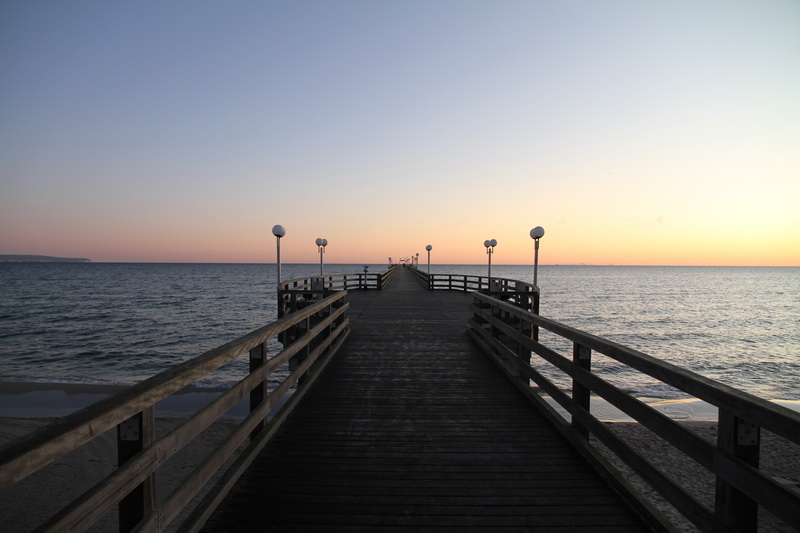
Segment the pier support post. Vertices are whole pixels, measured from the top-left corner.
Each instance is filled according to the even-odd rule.
[[[760,450],[760,427],[721,409],[718,416],[718,447],[755,468],[759,468]],[[758,504],[726,482],[717,476],[715,502],[715,513],[717,518],[743,532],[756,532],[758,528]]]
[[[518,368],[519,375],[524,387],[530,387],[530,380],[524,372],[524,367],[530,367],[531,359],[531,350],[521,343],[517,345]],[[526,294],[527,286],[524,282],[517,281],[515,285],[515,302],[518,307],[530,312],[530,300]],[[521,334],[528,338],[533,338],[533,328],[531,323],[524,320],[519,320],[519,330]]]
[[[267,350],[265,342],[249,350],[249,369],[250,373],[254,372],[266,362],[267,356]],[[249,399],[250,405],[250,412],[254,411],[264,400],[266,396],[266,379],[251,390]],[[255,439],[257,435],[264,427],[264,422],[262,419],[254,428],[250,435],[251,441]]]
[[[582,408],[588,412],[590,411],[590,390],[573,378],[572,393],[573,405],[578,408]],[[587,371],[591,371],[591,349],[576,342],[573,346],[573,361],[575,365]],[[588,440],[589,434],[588,429],[573,416],[572,419],[572,425],[578,433]]]
[[[146,447],[152,445],[155,439],[155,411],[154,406],[150,406],[117,426],[117,438],[118,466],[122,465],[141,451]],[[125,533],[132,531],[145,516],[152,511],[155,505],[155,491],[154,474],[153,473],[119,502],[119,531]]]

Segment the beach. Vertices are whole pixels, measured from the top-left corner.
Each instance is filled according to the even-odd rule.
[[[36,472],[0,493],[0,512],[4,532],[26,532],[34,529],[83,492],[114,471],[116,463],[116,429],[112,429]],[[57,419],[121,390],[123,386],[111,385],[60,383],[0,382],[0,447]],[[173,456],[156,474],[156,502],[163,502],[192,470],[205,459],[246,413],[246,399],[195,439],[190,445]],[[161,437],[182,423],[194,412],[221,394],[219,389],[188,387],[157,404],[156,437]],[[101,532],[116,530],[117,516],[116,511],[111,511],[91,530]]]
[[[30,531],[95,483],[113,471],[116,460],[115,430],[111,430],[0,493],[0,512],[6,533]],[[0,394],[0,447],[54,420],[55,416],[37,417],[30,413],[52,413],[77,409],[88,401],[95,401],[114,391],[116,387],[54,384],[19,384],[9,388],[3,383]],[[607,422],[612,430],[705,504],[713,507],[714,477],[637,423],[621,421]],[[156,478],[156,502],[163,502],[237,423],[238,417],[232,416],[217,422],[169,461],[158,472]],[[761,469],[796,490],[800,490],[800,447],[767,432],[762,432]],[[217,392],[191,389],[161,405],[157,412],[157,434],[161,436],[173,429],[189,416],[190,412],[214,397]],[[709,417],[710,411],[701,405],[690,402],[670,402],[667,409],[681,417],[681,423],[711,443],[716,440],[716,422],[697,418]],[[685,531],[695,530],[625,466],[611,457],[612,462],[625,474],[632,484],[648,496]],[[768,514],[762,512],[760,531],[793,531],[787,526],[783,526]],[[116,529],[116,512],[112,511],[95,526],[94,531],[107,531]],[[12,410],[21,416],[7,416]]]
[[[31,531],[96,483],[114,471],[116,463],[116,429],[112,429],[69,454],[34,473],[0,493],[0,513],[3,523],[3,531],[7,533]],[[214,424],[166,463],[156,474],[156,504],[163,503],[191,472],[198,465],[212,452],[214,448],[238,423],[234,420],[223,420]],[[43,426],[54,419],[39,419],[7,418],[0,418],[0,446]],[[116,510],[112,510],[90,530],[99,532],[116,531],[118,518]],[[161,437],[186,419],[167,418],[158,418],[156,422],[157,434]],[[188,514],[181,514],[175,524]]]
[[[715,477],[710,473],[638,423],[616,422],[608,424],[617,435],[635,448],[640,454],[684,488],[700,502],[713,509],[714,503]],[[800,446],[769,432],[761,430],[760,469],[789,488],[800,491]],[[636,488],[643,493],[683,531],[699,531],[668,504],[650,487],[610,453],[605,453],[614,466],[619,469]],[[717,442],[717,423],[708,421],[684,421],[680,423],[709,442]],[[759,516],[759,531],[770,532],[797,531],[761,509]]]

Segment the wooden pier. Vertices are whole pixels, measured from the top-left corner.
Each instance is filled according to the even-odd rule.
[[[110,430],[116,430],[117,467],[52,516],[29,516],[37,531],[83,531],[114,515],[121,531],[463,531],[682,530],[688,522],[705,532],[756,532],[765,512],[779,525],[800,530],[800,488],[758,467],[763,430],[800,447],[800,414],[648,355],[538,315],[539,289],[522,281],[453,274],[428,275],[414,268],[390,266],[385,272],[318,276],[282,282],[278,288],[278,320],[184,362],[0,448],[0,492]],[[638,399],[592,368],[593,358],[606,358],[717,407],[719,413],[716,443],[709,441]],[[640,453],[637,442],[622,439],[591,412],[591,397],[601,397],[679,452],[684,459],[714,475],[713,502],[698,496]],[[158,403],[244,355],[250,364],[236,384],[171,429],[159,427]],[[222,418],[231,429],[213,451],[181,479],[172,493],[155,495],[158,475],[169,461]],[[620,461],[662,498],[658,503],[632,486],[611,461]],[[249,400],[249,415],[234,423],[227,416],[231,409]],[[663,513],[665,502],[681,515],[679,524]],[[547,378],[556,371],[568,381]],[[73,488],[49,486],[51,492]]]
[[[207,523],[203,531],[366,531],[449,530],[454,531],[584,529],[594,531],[642,531],[645,525],[474,344],[465,333],[471,297],[467,292],[426,291],[407,269],[400,269],[387,290],[352,292],[349,299],[352,334],[342,350]]]

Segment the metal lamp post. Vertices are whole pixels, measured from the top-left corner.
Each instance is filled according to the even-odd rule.
[[[539,240],[545,235],[545,230],[541,226],[537,226],[530,231],[530,236],[534,241],[535,245],[534,246],[535,251],[534,256],[534,272],[533,285],[537,286],[538,257],[539,249]]]
[[[418,268],[419,264],[418,266],[419,258],[419,253],[416,253],[415,261],[416,263],[416,268]]]
[[[426,246],[426,249],[428,257],[428,275],[430,275],[430,253],[432,249],[432,244],[431,246],[430,244]]]
[[[484,245],[487,249],[488,261],[488,274],[489,282],[491,282],[491,261],[493,253],[494,248],[497,244],[497,240],[494,239],[484,241]]]
[[[282,280],[281,271],[280,242],[281,238],[285,235],[286,232],[284,227],[280,225],[275,225],[272,229],[272,234],[276,237],[277,245],[277,254],[276,258],[277,264],[277,285],[280,289],[281,278]]]
[[[325,248],[328,244],[327,239],[317,238],[315,242],[318,247],[318,249],[320,256],[320,276],[324,275],[323,274],[323,256]]]

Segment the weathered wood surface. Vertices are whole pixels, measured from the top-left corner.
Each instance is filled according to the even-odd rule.
[[[348,342],[204,527],[206,531],[290,530],[305,531],[479,530],[566,530],[582,528],[593,531],[641,531],[647,528],[603,482],[464,334],[471,294],[424,290],[406,269],[399,269],[387,290],[350,292],[352,332]]]

